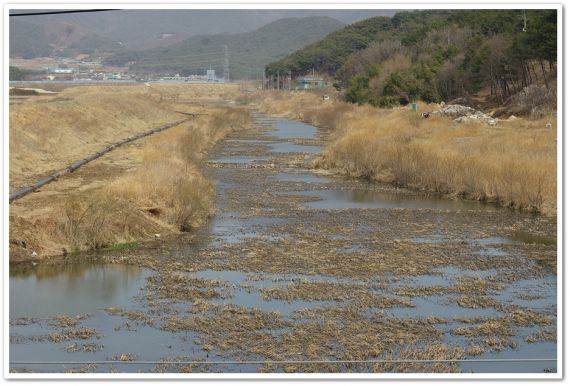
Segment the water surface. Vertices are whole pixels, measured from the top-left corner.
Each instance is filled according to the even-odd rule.
[[[369,190],[350,189],[344,190],[320,190],[302,191],[287,193],[291,194],[318,198],[318,200],[309,202],[304,205],[308,208],[319,209],[374,208],[399,208],[422,209],[453,210],[500,210],[493,205],[474,202],[441,198],[432,195],[412,194],[403,194],[391,193]]]
[[[118,353],[135,353],[138,360],[158,360],[169,357],[185,356],[216,359],[216,354],[204,352],[194,341],[199,336],[191,332],[171,333],[148,325],[128,323],[126,318],[109,315],[104,308],[115,307],[148,312],[137,297],[144,294],[144,284],[153,271],[133,266],[79,262],[75,264],[60,265],[16,266],[10,270],[10,321],[31,317],[41,319],[39,323],[10,326],[10,335],[15,338],[46,335],[55,329],[46,320],[61,314],[71,315],[90,314],[80,325],[96,329],[101,336],[88,340],[104,347],[95,353],[67,353],[66,346],[72,342],[52,343],[10,343],[10,360],[67,361],[74,360],[107,360]],[[312,184],[306,191],[278,192],[316,198],[304,206],[309,209],[388,208],[501,211],[505,209],[476,202],[446,199],[430,195],[393,193],[355,188],[347,189],[329,189],[322,184],[333,185],[334,180],[301,168],[285,168],[271,177],[274,181]],[[382,283],[383,278],[378,278],[378,283],[368,283],[336,276],[257,273],[211,269],[189,273],[192,277],[225,280],[229,285],[231,296],[213,302],[280,312],[286,317],[300,309],[337,305],[332,301],[317,301],[264,299],[260,291],[264,288],[284,286],[304,280],[345,284],[367,284],[373,293],[390,295],[389,291],[372,289],[374,284]],[[275,235],[267,231],[267,227],[287,220],[279,217],[245,216],[238,212],[227,211],[224,205],[228,189],[251,191],[244,183],[222,177],[218,184],[218,215],[205,227],[206,241],[199,240],[199,248],[221,249],[225,245],[236,246],[255,237],[268,243],[277,243],[288,234]],[[293,143],[294,138],[314,139],[318,133],[317,127],[286,119],[260,118],[257,122],[272,128],[263,138],[273,137],[279,140],[233,139],[227,142],[238,144],[237,155],[217,158],[210,162],[248,164],[269,159],[265,156],[238,155],[262,144],[272,153],[318,153],[322,147]],[[437,316],[448,318],[449,323],[441,328],[447,331],[460,326],[453,317],[497,316],[501,313],[493,308],[470,309],[459,307],[456,302],[457,294],[410,297],[414,306],[384,310],[391,316],[405,318]],[[491,296],[499,301],[540,311],[548,310],[556,306],[556,276],[547,276],[538,280],[519,280],[509,285],[505,290]],[[390,284],[391,291],[400,286],[451,286],[458,279],[465,276],[486,277],[501,273],[494,270],[465,270],[445,266],[432,275],[398,278]],[[482,257],[502,258],[510,254],[501,246],[525,243],[549,245],[557,241],[528,233],[519,233],[511,236],[499,235],[466,241],[470,247],[478,248]],[[536,331],[537,327],[519,331],[518,349],[487,353],[475,358],[556,358],[556,344],[552,342],[528,344],[521,338]],[[539,372],[557,365],[553,362],[487,363],[477,362],[460,364],[465,371],[486,372]],[[413,240],[419,244],[437,244],[451,241],[443,233],[420,235]],[[349,253],[367,253],[367,246],[353,242],[347,236],[345,245],[339,250]],[[150,371],[154,365],[130,365],[117,363],[115,369],[126,372]],[[64,371],[70,366],[59,364],[24,366],[39,371]],[[445,343],[466,345],[470,343],[463,337],[445,332]],[[227,372],[256,371],[257,365],[228,367]],[[179,305],[181,314],[192,307],[190,302]],[[524,300],[520,295],[537,294],[540,298]],[[96,371],[108,372],[114,369],[109,366],[99,366]],[[194,253],[197,246],[189,245],[182,253]]]

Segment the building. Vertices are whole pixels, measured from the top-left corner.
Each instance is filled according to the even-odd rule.
[[[215,82],[217,81],[215,73],[215,70],[210,68],[206,72],[206,78],[207,82]]]
[[[48,67],[47,70],[48,74],[46,79],[49,80],[60,81],[64,81],[73,80],[75,76],[75,73],[74,69],[70,68]]]
[[[297,83],[299,88],[304,89],[321,89],[325,87],[326,83],[324,79],[319,77],[313,76],[305,76],[297,79]]]
[[[72,74],[74,73],[74,69],[70,68],[57,68],[59,67],[53,68],[49,67],[48,70],[49,73],[54,74]]]

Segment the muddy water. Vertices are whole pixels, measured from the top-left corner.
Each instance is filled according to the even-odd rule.
[[[480,344],[481,339],[455,334],[454,329],[467,326],[460,318],[496,318],[506,315],[504,309],[491,307],[459,307],[457,301],[460,294],[444,291],[466,278],[482,280],[512,276],[501,289],[490,291],[489,298],[507,307],[516,307],[556,317],[556,277],[553,271],[544,270],[533,275],[536,263],[527,257],[539,253],[552,253],[556,239],[537,231],[540,220],[481,203],[446,199],[314,173],[308,166],[324,142],[317,128],[300,122],[257,115],[255,127],[249,131],[237,133],[219,145],[207,167],[208,173],[217,181],[219,210],[211,222],[200,230],[197,241],[159,252],[139,251],[183,268],[179,275],[190,279],[210,281],[211,288],[222,295],[207,300],[216,306],[237,306],[266,313],[277,312],[287,320],[294,320],[296,314],[307,310],[332,308],[350,303],[352,299],[298,296],[284,300],[265,296],[267,289],[286,289],[302,284],[357,286],[376,296],[392,296],[403,288],[443,287],[439,294],[409,295],[412,307],[394,307],[381,311],[390,318],[409,319],[433,316],[446,319],[446,323],[437,324],[443,343],[465,347]],[[98,372],[183,371],[176,368],[157,369],[155,362],[168,360],[215,361],[264,359],[263,355],[241,356],[203,343],[212,334],[187,329],[172,331],[165,327],[168,320],[187,316],[196,306],[196,300],[155,296],[158,290],[149,286],[153,279],[173,273],[119,264],[84,263],[61,266],[18,267],[10,272],[10,358],[12,370],[48,372],[83,371]],[[388,242],[402,238],[397,243],[436,252],[448,247],[456,261],[469,258],[470,264],[440,263],[420,274],[352,272],[334,272],[326,266],[293,262],[284,269],[278,264],[254,264],[249,261],[260,249],[274,247],[279,250],[315,242],[314,251],[302,249],[292,255],[332,253],[354,260],[386,252]],[[509,337],[510,347],[484,347],[482,354],[464,355],[465,359],[508,359],[508,362],[466,362],[459,364],[460,370],[470,372],[540,372],[556,369],[556,363],[545,359],[556,358],[556,342],[551,340],[528,343],[526,338],[543,329],[543,325],[529,323],[517,327]],[[261,365],[227,364],[192,369],[198,371],[251,372],[260,371]],[[95,329],[95,336],[57,341],[49,335],[79,328]],[[59,327],[53,320],[59,315],[83,316],[74,327]],[[398,221],[400,213],[424,225],[387,223],[382,218]],[[109,307],[146,315],[142,319],[111,313]],[[277,337],[291,333],[291,326],[270,331]],[[501,227],[491,228],[498,217],[506,219]],[[510,360],[524,358],[541,359],[545,361],[519,362]],[[129,360],[119,358],[129,353]],[[504,261],[514,262],[511,268]]]
[[[40,318],[47,316],[54,316],[54,311],[60,314],[77,315],[103,309],[110,304],[129,305],[131,296],[145,283],[145,278],[152,271],[134,266],[116,265],[103,265],[85,261],[60,267],[41,265],[36,266],[14,267],[10,273],[10,316],[15,317]]]
[[[135,328],[123,323],[114,323],[105,309],[110,306],[132,309],[141,308],[134,299],[152,271],[139,267],[114,264],[102,264],[83,261],[78,263],[61,266],[40,265],[33,267],[17,267],[10,272],[10,354],[11,368],[24,368],[34,371],[60,372],[83,366],[67,363],[71,361],[104,361],[126,352],[145,352],[151,346],[156,354],[167,355],[170,350],[166,347],[179,344],[178,340],[167,333],[149,327],[139,326]],[[81,328],[96,329],[97,336],[87,339],[72,340],[58,344],[49,340],[49,334],[61,332],[66,328],[54,325],[53,319],[59,315],[82,316],[86,317],[80,324]],[[93,351],[83,351],[75,352],[67,348],[74,343],[91,346]],[[33,365],[27,362],[55,362],[50,364]],[[130,365],[129,370],[137,371],[143,367]],[[111,371],[111,366],[105,366],[101,369]],[[27,363],[18,364],[21,360]]]

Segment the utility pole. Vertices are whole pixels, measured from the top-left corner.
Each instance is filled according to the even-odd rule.
[[[279,92],[280,88],[280,73],[278,70],[277,77],[277,89]]]
[[[289,70],[288,85],[289,83],[289,91],[291,91],[291,79],[292,81],[291,74],[291,70]]]
[[[223,71],[223,75],[225,82],[229,83],[230,81],[230,70],[228,46],[224,44],[224,60]]]

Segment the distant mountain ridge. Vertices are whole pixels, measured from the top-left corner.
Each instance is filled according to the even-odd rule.
[[[193,10],[189,9],[173,10],[121,10],[106,12],[37,16],[10,18],[10,35],[20,35],[23,23],[29,29],[49,29],[51,24],[65,23],[99,38],[105,39],[106,44],[113,43],[128,49],[144,49],[162,46],[166,43],[175,43],[192,36],[228,33],[228,34],[249,32],[282,18],[324,16],[332,17],[345,23],[351,23],[368,17],[382,15],[392,16],[395,10],[324,10],[297,10],[293,9],[283,10],[226,10]],[[11,52],[11,56],[24,51],[26,46],[34,46],[28,53],[40,52],[48,55],[52,50],[45,48],[53,43],[47,37],[40,34],[33,34],[35,39],[25,39],[26,35],[10,37],[19,49]],[[21,13],[25,10],[11,10],[11,13]],[[172,36],[165,37],[164,33]]]
[[[228,48],[230,68],[230,78],[235,79],[257,79],[263,76],[265,65],[309,44],[321,39],[331,32],[343,28],[345,24],[335,19],[328,17],[317,17],[293,18],[279,19],[254,31],[235,34],[223,34],[195,36],[175,44],[151,49],[120,52],[107,58],[105,64],[117,66],[129,65],[132,71],[144,73],[178,73],[182,75],[189,75],[195,73],[202,73],[210,66],[220,74],[223,72],[224,46]]]
[[[90,54],[97,51],[108,52],[113,52],[124,49],[121,44],[91,31],[71,23],[63,22],[56,22],[41,24],[35,24],[23,19],[10,20],[10,31],[9,35],[10,53],[10,57],[18,57],[31,58],[45,56],[74,56],[80,54]]]

